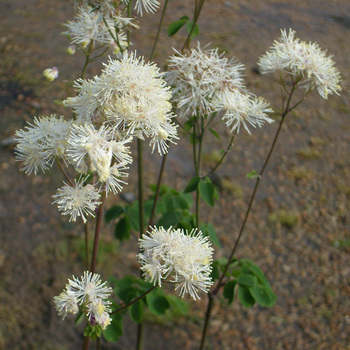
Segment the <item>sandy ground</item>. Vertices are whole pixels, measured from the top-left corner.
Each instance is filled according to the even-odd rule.
[[[279,91],[274,78],[254,74],[257,60],[279,35],[280,28],[294,28],[301,40],[316,41],[333,56],[343,76],[341,97],[331,96],[326,102],[315,93],[286,122],[275,153],[266,172],[237,256],[252,259],[265,271],[279,300],[271,310],[255,306],[247,311],[237,301],[229,308],[219,302],[215,308],[206,349],[329,349],[333,350],[350,349],[350,277],[349,256],[350,250],[349,209],[350,187],[349,56],[350,4],[347,0],[327,1],[276,1],[210,0],[205,5],[200,22],[201,33],[199,39],[203,45],[210,42],[245,64],[247,84],[251,91],[266,98],[278,109],[279,105]],[[51,204],[51,196],[62,181],[53,171],[36,177],[23,175],[14,159],[13,147],[7,145],[15,132],[34,116],[70,113],[53,102],[66,97],[64,79],[72,80],[79,76],[83,58],[79,53],[72,57],[64,54],[69,41],[59,34],[64,30],[61,24],[73,17],[71,1],[35,0],[2,0],[0,4],[0,142],[0,167],[1,171],[0,194],[0,349],[79,349],[81,345],[81,327],[73,328],[73,320],[59,320],[51,299],[59,293],[68,277],[81,274],[83,263],[81,252],[82,228],[68,223]],[[208,211],[203,205],[209,219],[218,229],[222,247],[215,252],[218,258],[229,251],[244,215],[253,184],[244,174],[260,168],[277,127],[276,123],[254,131],[252,137],[241,133],[218,174],[221,185],[220,202],[214,210]],[[206,301],[205,297],[198,303],[188,302],[193,307],[190,316],[183,318],[149,319],[146,325],[145,349],[197,349]],[[138,275],[135,253],[136,235],[129,244],[119,245],[113,238],[113,224],[105,228],[98,269],[104,277],[111,275],[122,276],[125,270]],[[188,143],[182,139],[170,152],[165,178],[169,185],[181,189],[193,172],[190,161],[183,161],[190,152]],[[140,21],[141,30],[133,34],[134,47],[147,57],[151,47],[158,15],[146,16]],[[155,59],[160,65],[173,47],[179,47],[184,38],[181,34],[170,40],[163,31]],[[132,349],[134,343],[135,325],[127,320],[124,335],[118,344],[102,344],[102,349]],[[171,3],[165,23],[191,13],[191,1],[180,0]],[[160,160],[157,155],[146,155],[147,181],[154,182]],[[60,69],[60,79],[50,84],[42,79],[42,70],[53,65]],[[213,158],[212,149],[226,147],[215,140],[206,151],[208,167]],[[126,192],[136,193],[134,164]],[[98,63],[88,71],[89,75],[98,74],[102,66]],[[293,224],[289,228],[283,215],[292,218]],[[109,206],[122,199],[109,199]]]

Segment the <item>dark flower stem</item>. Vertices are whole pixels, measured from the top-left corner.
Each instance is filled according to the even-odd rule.
[[[225,284],[223,281],[237,249],[239,243],[244,231],[255,197],[257,191],[262,177],[265,170],[267,166],[271,156],[274,149],[286,116],[289,113],[304,100],[306,95],[297,103],[291,107],[290,106],[292,97],[296,87],[298,81],[293,82],[292,88],[290,92],[288,97],[286,106],[283,110],[280,122],[268,154],[256,180],[255,186],[252,193],[247,209],[245,216],[238,235],[230,254],[228,261],[214,290],[208,293],[208,302],[207,309],[205,317],[205,323],[203,329],[202,337],[201,341],[200,350],[203,350],[204,348],[208,328],[211,316],[211,312],[213,307],[213,299],[219,291]],[[282,103],[284,100],[282,97]]]
[[[90,271],[94,274],[96,269],[96,264],[97,260],[98,250],[100,235],[102,224],[104,205],[106,197],[106,193],[107,192],[103,191],[101,197],[101,203],[98,210],[96,218],[95,234],[94,238],[93,249],[92,254]]]

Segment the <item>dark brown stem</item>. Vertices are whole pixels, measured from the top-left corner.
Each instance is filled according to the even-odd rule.
[[[208,293],[208,302],[205,319],[205,323],[203,329],[200,347],[200,350],[203,350],[204,348],[208,328],[212,310],[214,305],[214,298],[212,294]]]
[[[89,336],[86,336],[84,339],[83,347],[82,350],[88,350],[90,338]]]
[[[86,268],[89,269],[89,246],[88,237],[89,239],[88,230],[88,225],[87,221],[84,225],[84,229],[85,243],[85,258]]]
[[[160,189],[162,178],[164,171],[166,161],[168,153],[164,153],[162,161],[161,166],[158,177],[157,183],[156,190],[153,203],[151,214],[148,224],[148,228],[149,227],[154,225],[154,220],[156,209],[157,201],[158,203]]]
[[[96,218],[96,223],[94,241],[92,254],[91,265],[90,271],[94,274],[96,269],[96,265],[98,252],[99,241],[103,218],[103,213],[104,205],[106,197],[106,193],[107,192],[103,191],[101,197],[101,203],[98,210]]]

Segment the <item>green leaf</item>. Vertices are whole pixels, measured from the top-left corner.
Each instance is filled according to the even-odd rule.
[[[207,229],[208,235],[212,242],[212,243],[218,247],[220,247],[220,242],[219,240],[215,229],[211,223],[208,223],[207,225]]]
[[[128,206],[126,210],[129,220],[131,227],[134,231],[139,231],[139,214],[138,201],[135,201],[135,202]]]
[[[255,286],[257,283],[257,279],[256,277],[249,274],[243,274],[237,277],[237,281],[240,285],[244,286],[251,287]]]
[[[108,223],[117,218],[122,214],[125,212],[124,206],[120,205],[117,205],[113,206],[109,209],[106,211],[105,216],[105,221]]]
[[[214,186],[208,177],[206,177],[205,180],[201,180],[198,187],[200,195],[209,206],[213,207],[215,203],[214,198],[214,190],[215,190]],[[209,180],[209,181],[207,180],[208,178]]]
[[[271,307],[275,304],[276,300],[276,296],[269,287],[268,287],[261,285],[255,285],[254,287],[250,288],[250,292],[253,297],[259,305],[266,307]]]
[[[137,323],[141,323],[143,318],[143,308],[144,306],[142,301],[139,301],[135,303],[131,305],[131,306],[129,309],[129,314],[132,320]]]
[[[89,323],[86,327],[84,331],[84,336],[87,337],[87,336],[91,338],[92,340],[96,340],[101,337],[103,330],[102,332],[102,327],[98,324],[97,324],[93,326]]]
[[[168,26],[167,31],[168,36],[170,37],[176,34],[188,20],[188,18],[189,17],[185,16],[180,19],[180,20],[173,22]]]
[[[237,281],[233,280],[231,280],[225,284],[223,292],[224,297],[227,299],[229,305],[232,304],[234,298],[234,294],[235,286],[237,285]]]
[[[252,296],[250,292],[249,288],[239,284],[238,295],[239,300],[244,307],[248,308],[252,307],[255,303],[255,299]]]
[[[158,290],[156,290],[146,295],[147,304],[151,313],[155,315],[159,316],[163,315],[170,306],[169,302],[165,296],[161,294]]]
[[[112,314],[111,316],[112,320],[110,324],[103,333],[104,338],[108,341],[112,342],[116,342],[122,336],[123,332],[123,319],[122,314],[118,313],[116,314]]]
[[[136,297],[137,290],[133,284],[139,280],[136,277],[132,276],[125,276],[124,278],[120,279],[115,279],[111,282],[114,286],[114,291],[117,296],[125,303],[129,303],[132,299]]]
[[[126,240],[130,238],[130,222],[128,217],[126,216],[125,216],[119,220],[115,227],[115,237],[119,240],[121,241]]]
[[[172,226],[175,226],[181,220],[181,216],[179,212],[175,211],[167,211],[159,220],[158,219],[157,226],[162,226],[166,229],[167,229]]]
[[[209,130],[216,138],[220,140],[220,135],[218,134],[219,133],[214,130],[215,129],[209,128],[209,129]]]
[[[195,24],[195,26],[190,37],[192,39],[197,36],[199,35],[199,28],[198,24]],[[195,23],[191,21],[187,21],[186,25],[188,34],[190,33],[192,28],[194,24]]]
[[[197,190],[199,184],[201,180],[200,177],[196,176],[192,177],[184,190],[184,193],[189,193],[194,191]]]
[[[256,170],[252,170],[252,171],[246,174],[246,178],[251,179],[255,179],[259,176],[257,171]]]
[[[188,313],[189,309],[187,304],[183,299],[173,295],[166,295],[166,297],[170,305],[170,306],[174,313],[178,314],[185,315]]]

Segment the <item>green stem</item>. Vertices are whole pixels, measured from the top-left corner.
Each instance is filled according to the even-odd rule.
[[[106,197],[106,193],[107,192],[103,191],[101,197],[101,203],[98,210],[96,218],[95,235],[94,239],[92,255],[90,271],[94,274],[96,269],[96,264],[97,260],[98,250],[100,235],[102,225],[103,213],[104,205]]]
[[[153,58],[153,57],[157,43],[158,43],[160,33],[164,18],[168,3],[168,0],[165,0],[161,16],[157,31],[156,36],[152,50],[150,56],[150,62]]]
[[[86,57],[84,65],[82,71],[81,75],[81,79],[83,79],[88,65],[90,62],[90,57],[92,50],[92,41],[90,41],[87,52],[86,53]]]
[[[227,147],[218,163],[216,165],[211,171],[209,171],[207,175],[213,174],[222,163],[232,146],[236,132],[232,135],[232,136],[228,146]]]
[[[188,49],[191,41],[191,36],[198,21],[198,19],[199,17],[204,4],[205,0],[200,0],[198,4],[196,0],[195,6],[193,20],[193,24],[191,29],[189,33],[183,46],[181,51],[183,51],[186,49]]]

